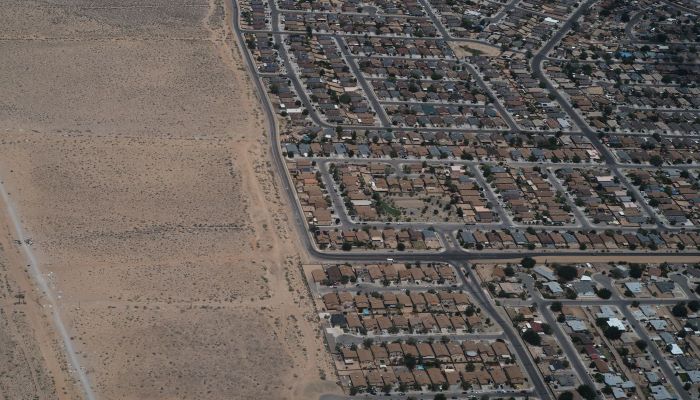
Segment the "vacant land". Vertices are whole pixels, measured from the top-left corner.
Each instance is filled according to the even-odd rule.
[[[0,100],[0,174],[32,240],[32,247],[59,300],[65,322],[98,397],[119,399],[154,398],[311,398],[337,389],[299,268],[301,259],[271,172],[263,120],[225,20],[228,16],[221,1],[197,0],[179,4],[169,1],[10,1],[0,19],[0,87],[5,95]],[[46,397],[74,398],[69,389],[55,390],[46,383]],[[8,263],[7,270],[22,271],[22,263]],[[46,361],[43,371],[53,370]]]

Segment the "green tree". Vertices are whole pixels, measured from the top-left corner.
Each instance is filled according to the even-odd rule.
[[[558,397],[558,400],[573,400],[574,397],[572,392],[568,391],[564,391],[566,392],[562,392]]]
[[[590,386],[583,384],[585,385],[581,385],[576,389],[580,396],[587,400],[593,400],[597,397],[596,395],[596,391],[592,388]]]
[[[522,336],[523,340],[530,344],[534,346],[540,346],[541,344],[541,338],[539,334],[533,330],[531,329],[527,329],[527,330],[523,332]]]
[[[524,257],[521,261],[522,268],[523,267],[529,269],[534,267],[536,265],[536,261],[531,257],[527,256],[529,257]]]
[[[576,267],[569,265],[560,265],[562,266],[557,266],[555,271],[557,275],[561,280],[566,281],[571,281],[577,277],[577,271]]]
[[[672,310],[671,310],[673,315],[679,318],[686,318],[688,314],[688,311],[686,307],[686,303],[684,302],[680,302],[673,306]]]
[[[641,339],[635,342],[635,344],[641,351],[645,351],[648,345],[647,342]]]
[[[620,339],[623,332],[619,329],[616,327],[612,326],[605,329],[604,333],[606,337],[607,338],[611,340],[618,340]]]

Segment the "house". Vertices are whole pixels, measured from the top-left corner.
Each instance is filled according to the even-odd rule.
[[[522,371],[519,366],[515,365],[509,365],[503,368],[503,369],[511,385],[520,385],[524,383],[524,377]]]
[[[365,377],[361,371],[354,371],[350,373],[350,381],[351,387],[355,388],[359,390],[363,390],[367,389],[367,381]]]

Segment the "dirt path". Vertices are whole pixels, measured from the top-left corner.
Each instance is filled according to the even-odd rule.
[[[87,379],[79,365],[77,357],[60,315],[57,311],[56,301],[41,273],[28,244],[17,244],[16,240],[23,242],[27,239],[24,234],[10,197],[0,180],[0,246],[5,252],[9,277],[17,284],[19,289],[26,297],[26,303],[23,310],[32,329],[46,368],[53,380],[59,399],[70,399],[83,398],[84,393],[89,394],[84,398],[95,399]],[[68,364],[63,356],[63,350],[70,356],[72,368],[77,370],[84,391],[76,391],[75,381],[67,368]],[[35,368],[30,368],[33,381],[38,393],[39,389]],[[29,360],[29,352],[21,339],[19,342],[26,359]],[[62,344],[57,343],[54,328],[61,333]],[[46,313],[47,309],[51,316],[53,327],[49,322],[49,317]],[[37,292],[35,284],[39,287]]]

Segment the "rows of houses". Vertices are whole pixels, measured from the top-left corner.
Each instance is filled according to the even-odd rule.
[[[608,170],[603,168],[586,169],[582,168],[567,168],[556,170],[556,176],[562,181],[566,188],[575,198],[576,206],[583,208],[586,214],[594,223],[615,226],[640,226],[649,222],[649,217],[640,206],[624,184]]]
[[[521,368],[514,360],[506,343],[499,341],[489,343],[481,341],[453,341],[444,342],[395,342],[365,347],[342,347],[339,352],[337,363],[342,365],[341,380],[356,391],[382,391],[389,392],[393,390],[410,391],[432,390],[461,391],[466,389],[491,390],[498,388],[520,388],[526,385],[525,375]]]
[[[484,323],[466,293],[460,291],[434,290],[423,291],[417,290],[407,290],[405,291],[387,291],[369,294],[362,292],[334,291],[323,294],[321,300],[324,310],[329,313],[329,324],[351,334],[367,334],[380,335],[404,333],[438,334],[463,333],[479,329]]]
[[[694,226],[700,223],[700,188],[698,180],[697,171],[663,170],[641,170],[637,169],[625,171],[631,183],[638,187],[648,204],[653,207],[657,214],[665,219],[670,225],[690,225]]]
[[[512,167],[497,165],[493,166],[482,166],[485,172],[486,178],[515,221],[526,224],[562,225],[576,221],[564,197],[557,192],[546,177],[546,170],[542,171],[539,167]]]
[[[694,58],[690,46],[681,42],[694,35],[680,21],[690,21],[690,16],[676,16],[670,11],[647,2],[646,7],[629,3],[605,1],[595,4],[583,18],[578,29],[569,32],[552,53],[556,59],[549,60],[546,69],[549,76],[569,98],[571,103],[580,110],[592,128],[608,132],[663,133],[697,134],[700,128],[695,113],[685,110],[697,110],[700,105],[698,98],[700,90],[690,85],[700,70],[696,63],[679,63],[679,59]],[[634,26],[627,27],[629,15],[644,10]],[[639,37],[631,43],[628,31]],[[674,37],[679,38],[675,43],[670,44]]]
[[[314,233],[314,237],[317,244],[321,249],[336,250],[357,248],[368,249],[417,250],[436,250],[442,248],[442,244],[436,232],[428,229],[423,230],[408,228],[397,229],[393,228],[369,228],[367,229],[354,230],[348,229],[317,229]]]
[[[369,57],[371,56],[402,57],[419,59],[423,58],[450,59],[454,60],[455,56],[453,51],[446,40],[442,39],[412,39],[393,37],[379,37],[375,36],[366,38],[350,37],[345,38],[346,44],[353,55]]]
[[[287,167],[293,179],[298,199],[308,223],[315,225],[327,226],[334,224],[334,218],[332,212],[332,204],[322,180],[320,172],[313,166],[310,160],[306,159],[296,159],[287,161]]]
[[[239,2],[240,12],[240,20],[242,28],[260,30],[270,28],[270,11],[266,0],[243,0]]]
[[[700,163],[700,137],[688,136],[671,136],[663,137],[659,135],[651,136],[629,135],[613,135],[615,134],[604,137],[603,142],[610,147],[620,162],[631,164],[646,164],[661,165],[668,164],[672,165],[687,164],[696,164]]]
[[[337,180],[349,206],[352,215],[363,221],[379,220],[381,216],[377,211],[379,203],[407,205],[397,210],[402,217],[414,220],[428,220],[432,216],[449,219],[459,222],[472,223],[476,222],[487,223],[498,221],[497,215],[489,206],[482,189],[473,177],[469,177],[461,165],[448,168],[438,168],[433,173],[415,164],[406,164],[404,168],[420,171],[419,173],[406,173],[399,175],[386,173],[387,164],[371,163],[362,165],[344,164],[337,167]],[[408,209],[409,202],[417,204]],[[426,205],[433,204],[432,208]]]
[[[300,2],[296,0],[280,0],[277,2],[280,10],[290,10],[311,12],[348,13],[362,13],[365,6],[374,8],[385,14],[405,15],[416,17],[424,16],[425,12],[420,4],[417,0],[408,0],[404,1],[394,0],[373,0],[369,1],[357,0],[313,0]]]
[[[355,77],[350,70],[335,41],[332,37],[324,37],[300,35],[288,35],[285,44],[292,57],[293,63],[310,99],[325,120],[330,123],[374,125],[376,112],[372,109]]]
[[[566,131],[572,129],[572,123],[567,113],[563,111],[558,103],[549,97],[549,92],[541,86],[541,82],[533,77],[528,64],[528,60],[524,57],[513,58],[474,56],[470,60],[485,78],[486,82],[496,94],[508,112],[513,116],[516,123],[523,129],[545,131]]]
[[[553,134],[532,136],[507,132],[452,131],[429,131],[398,129],[394,131],[361,130],[343,129],[339,132],[332,129],[323,129],[316,127],[305,127],[289,135],[283,144],[289,155],[337,157],[352,158],[398,158],[453,159],[491,161],[571,162],[594,163],[600,162],[600,155],[588,139],[580,135],[569,135],[557,137]]]
[[[586,232],[582,231],[547,231],[521,230],[512,230],[475,231],[462,230],[458,231],[458,239],[464,248],[481,250],[486,249],[583,249],[612,250],[643,249],[656,250],[697,249],[700,244],[700,235],[697,231],[669,232],[639,231],[635,232],[593,231]]]
[[[645,346],[641,345],[639,334],[633,330],[615,307],[605,305],[586,309],[566,306],[562,309],[563,327],[581,355],[591,374],[602,388],[603,393],[609,398],[618,399],[641,397],[659,400],[669,400],[676,398],[657,364],[647,355]],[[616,330],[618,334],[610,334],[609,330]]]
[[[416,285],[437,284],[444,285],[456,283],[456,275],[453,267],[448,264],[436,263],[420,264],[416,265],[388,263],[384,264],[369,264],[355,265],[341,264],[325,265],[315,269],[311,273],[313,282],[325,286],[338,286],[359,283],[384,284],[401,286],[410,285]]]
[[[285,31],[302,32],[310,28],[315,32],[347,34],[360,34],[391,35],[411,37],[434,37],[438,36],[437,30],[431,20],[425,17],[414,17],[376,14],[372,15],[360,14],[313,13],[282,13]]]

